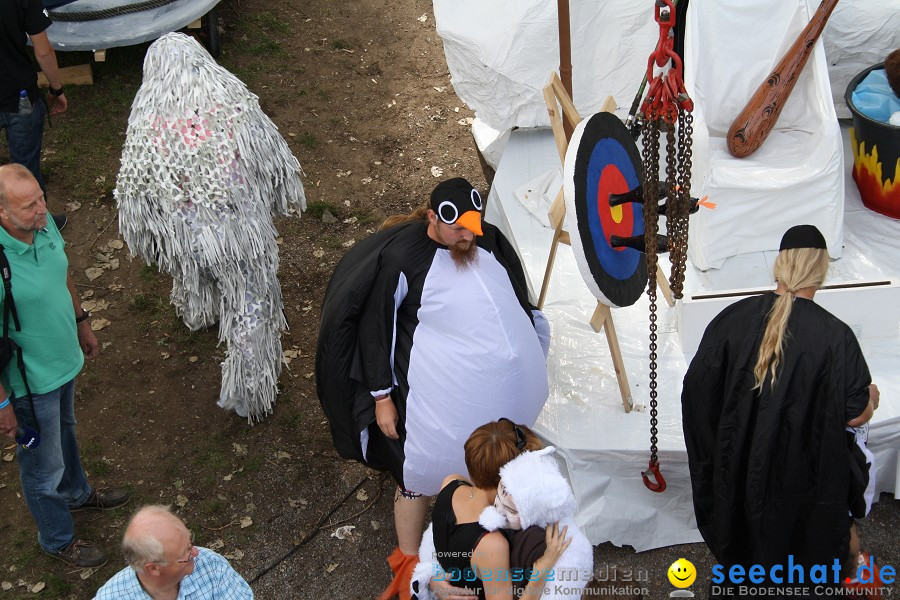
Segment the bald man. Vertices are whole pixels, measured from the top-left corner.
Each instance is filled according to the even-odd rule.
[[[235,571],[224,557],[208,549],[194,546],[191,533],[182,521],[165,506],[150,505],[139,509],[129,522],[122,543],[122,554],[129,566],[120,571],[98,590],[94,600],[245,600],[253,598],[253,592],[244,579]]]
[[[125,489],[94,489],[88,482],[81,463],[77,440],[74,401],[75,379],[86,359],[98,356],[100,348],[89,322],[90,314],[83,309],[68,272],[65,243],[52,219],[48,219],[44,194],[38,182],[27,168],[18,164],[0,166],[0,248],[11,272],[9,293],[0,285],[0,300],[11,309],[14,303],[16,319],[9,318],[8,337],[21,347],[22,369],[15,358],[0,367],[0,434],[14,439],[18,427],[27,427],[40,432],[40,443],[29,448],[17,447],[17,459],[24,498],[38,530],[38,541],[44,552],[80,569],[106,564],[107,554],[96,546],[76,539],[72,511],[114,509],[128,502],[129,494]]]

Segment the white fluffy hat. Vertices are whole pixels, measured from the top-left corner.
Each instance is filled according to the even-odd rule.
[[[569,484],[560,472],[557,462],[554,457],[555,448],[551,446],[538,451],[525,452],[500,469],[501,481],[512,498],[518,510],[522,529],[535,525],[544,527],[551,523],[573,517],[576,511],[576,502]],[[504,525],[505,519],[490,506],[481,515],[480,522],[486,528],[492,530]]]

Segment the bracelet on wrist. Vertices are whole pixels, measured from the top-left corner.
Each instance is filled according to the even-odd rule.
[[[91,314],[90,312],[84,309],[83,309],[81,315],[75,318],[75,322],[78,324],[83,322],[90,318]]]
[[[59,89],[54,89],[53,87],[48,84],[48,91],[52,96],[57,97],[63,95],[64,91],[62,85]]]
[[[0,404],[0,409],[2,409],[9,405],[10,403],[10,398],[8,397],[1,403]]]

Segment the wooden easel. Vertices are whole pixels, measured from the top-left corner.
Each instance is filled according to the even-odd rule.
[[[572,130],[582,119],[555,71],[543,91],[555,140],[562,164],[564,165],[568,144],[563,118]],[[631,411],[634,405],[610,307],[599,301],[589,322],[595,333],[605,332],[626,414]],[[570,236],[564,228],[566,209],[562,187],[557,194],[548,212],[549,221],[554,230],[553,237],[538,302],[538,309],[542,308],[546,297],[550,278],[559,244],[571,245]],[[656,276],[657,284],[669,305],[674,307],[674,301],[666,278],[658,265]],[[600,107],[600,112],[612,112],[616,107],[614,99],[610,95]]]

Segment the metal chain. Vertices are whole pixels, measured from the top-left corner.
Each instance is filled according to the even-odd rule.
[[[650,421],[651,463],[657,463],[657,414],[657,337],[657,285],[656,281],[658,237],[658,213],[659,193],[658,189],[659,171],[659,121],[648,119],[643,120],[642,129],[643,147],[642,152],[644,179],[644,202],[643,207],[646,257],[648,278],[648,293],[650,309],[649,339],[650,359]]]
[[[686,265],[687,251],[689,218],[691,203],[692,137],[692,113],[685,111],[678,111],[677,190],[675,196],[670,197],[672,206],[671,214],[667,211],[667,224],[671,221],[672,227],[669,240],[670,256],[672,271],[670,277],[670,285],[675,299],[681,299]]]

